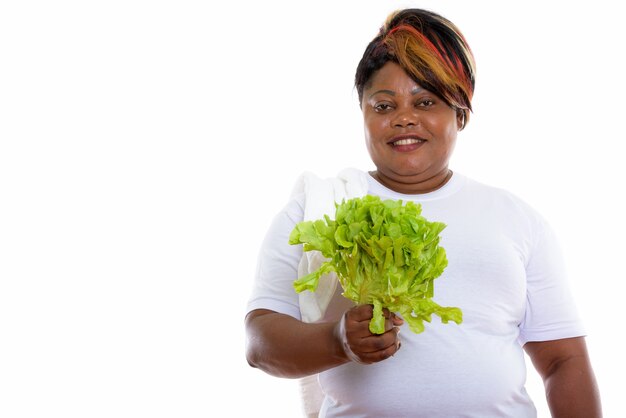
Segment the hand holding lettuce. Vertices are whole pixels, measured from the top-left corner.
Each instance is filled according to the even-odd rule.
[[[442,307],[432,300],[434,293],[434,280],[442,274],[447,265],[446,251],[439,244],[441,231],[445,228],[445,224],[438,222],[430,222],[421,215],[421,206],[412,202],[403,203],[399,200],[382,200],[378,197],[369,195],[348,200],[336,205],[336,213],[334,221],[325,214],[324,219],[299,222],[290,235],[289,244],[303,244],[303,251],[319,251],[327,259],[318,270],[297,280],[293,286],[298,293],[306,290],[315,291],[322,276],[334,271],[344,290],[343,296],[359,304],[373,304],[374,314],[369,326],[371,333],[382,334],[384,329],[383,307],[400,314],[414,333],[421,333],[424,329],[423,321],[430,322],[432,313],[439,316],[444,324],[453,321],[459,325],[462,321],[462,311],[455,307]]]

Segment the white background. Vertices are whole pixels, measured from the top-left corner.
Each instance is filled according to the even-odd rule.
[[[529,202],[549,219],[561,238],[574,292],[589,332],[588,344],[601,389],[606,417],[626,416],[622,380],[626,371],[623,359],[624,206],[624,82],[623,45],[626,35],[618,1],[578,2],[520,1],[508,2],[426,1],[236,1],[225,4],[201,1],[27,1],[4,1],[0,6],[0,417],[191,417],[232,416],[297,417],[300,411],[294,381],[277,379],[247,366],[244,356],[243,318],[261,239],[274,214],[282,207],[298,174],[306,169],[327,177],[348,166],[370,169],[353,81],[354,70],[364,48],[390,11],[403,6],[423,6],[447,16],[461,28],[473,49],[478,67],[474,111],[467,129],[461,133],[451,168],[479,180],[509,189]],[[543,417],[547,416],[538,379],[530,367],[529,388]]]

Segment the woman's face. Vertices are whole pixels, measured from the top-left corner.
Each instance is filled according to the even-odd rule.
[[[434,184],[433,179],[441,178],[445,183],[448,173],[448,162],[454,148],[457,132],[462,126],[462,116],[437,95],[423,88],[409,77],[397,63],[389,62],[372,76],[369,84],[364,90],[361,106],[364,119],[366,144],[371,158],[377,168],[377,176],[382,183],[399,192],[420,192],[419,184]]]

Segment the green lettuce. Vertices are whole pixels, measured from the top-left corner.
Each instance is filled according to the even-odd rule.
[[[372,304],[374,309],[374,314],[369,326],[371,333],[382,334],[384,329],[383,307],[400,314],[414,333],[424,332],[424,321],[430,322],[432,314],[438,315],[443,323],[453,321],[459,325],[462,321],[462,311],[455,307],[442,307],[432,300],[434,293],[434,280],[442,274],[448,263],[445,249],[439,245],[441,231],[447,226],[440,222],[430,222],[421,215],[421,205],[409,201],[405,203],[400,200],[383,200],[375,196],[367,195],[363,197],[348,200],[336,205],[336,212],[334,221],[326,214],[322,219],[299,222],[290,234],[289,245],[303,244],[303,251],[319,251],[326,259],[319,269],[294,281],[295,292],[315,291],[321,278],[328,273],[335,272],[342,287],[344,296],[358,304]]]

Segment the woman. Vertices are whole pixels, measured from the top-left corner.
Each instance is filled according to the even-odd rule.
[[[445,18],[425,10],[409,9],[393,13],[365,51],[357,69],[355,81],[364,120],[366,145],[376,169],[368,173],[347,169],[335,179],[322,180],[306,173],[297,184],[292,200],[275,219],[261,248],[258,272],[245,323],[248,337],[247,357],[250,364],[278,377],[304,378],[305,412],[314,417],[335,417],[535,417],[536,411],[524,388],[525,376],[524,349],[544,380],[549,406],[554,417],[601,417],[599,397],[584,340],[584,333],[569,293],[558,247],[549,226],[534,210],[510,193],[478,183],[448,168],[458,132],[468,123],[474,86],[474,64],[471,52],[459,30]],[[448,224],[441,237],[450,263],[436,285],[436,299],[440,304],[462,308],[465,320],[460,326],[433,322],[420,335],[408,331],[401,317],[386,311],[386,332],[375,336],[367,329],[373,308],[368,305],[354,306],[342,296],[334,278],[328,278],[315,293],[294,293],[293,280],[319,267],[320,255],[302,252],[302,247],[288,245],[289,234],[298,222],[334,214],[334,201],[366,194],[420,203],[425,218]],[[318,387],[322,389],[318,405],[312,395]]]

